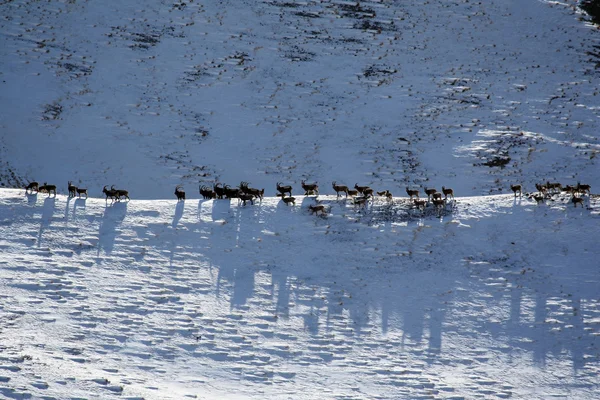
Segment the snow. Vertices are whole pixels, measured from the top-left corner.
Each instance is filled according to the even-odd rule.
[[[539,207],[533,200],[506,195],[456,198],[441,215],[409,208],[405,199],[377,200],[364,210],[334,196],[319,196],[330,209],[326,217],[310,215],[306,206],[315,200],[299,198],[305,205],[287,206],[278,198],[265,198],[260,204],[243,206],[226,200],[137,200],[112,204],[102,199],[72,199],[42,195],[24,196],[24,190],[0,191],[0,281],[2,285],[2,346],[0,391],[10,399],[26,393],[37,398],[119,397],[152,399],[301,397],[306,398],[550,398],[593,398],[598,389],[600,313],[597,236],[599,232],[600,200],[596,195],[586,200],[586,208],[574,208],[564,196]]]
[[[575,1],[501,0],[448,0],[443,2],[349,1],[102,1],[16,1],[0,5],[0,185],[0,246],[0,398],[78,399],[287,398],[320,399],[596,398],[600,388],[600,314],[599,181],[597,53],[598,29],[586,22]],[[243,180],[267,192],[260,203],[243,206],[232,200],[199,200],[198,186],[220,182],[236,186]],[[566,194],[555,195],[539,206],[530,197],[536,183],[591,184],[592,194],[584,196],[584,207],[575,208]],[[411,207],[404,188],[452,187],[457,197],[440,211],[428,206],[424,212]],[[393,203],[378,197],[364,209],[332,194],[331,181],[392,191]],[[310,215],[307,207],[317,200],[300,195],[300,181],[319,182],[327,216]],[[58,196],[28,195],[22,188],[31,180],[58,185]],[[133,200],[113,203],[103,198],[103,185],[128,189]],[[287,207],[275,194],[275,182],[293,185],[296,205]],[[89,189],[90,199],[66,198],[66,181]],[[188,200],[177,203],[172,190],[182,183]],[[515,198],[508,188],[522,183],[524,196]]]

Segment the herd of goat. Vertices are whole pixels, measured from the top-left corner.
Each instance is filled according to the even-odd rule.
[[[203,199],[237,199],[239,204],[246,205],[248,201],[253,205],[255,200],[263,200],[265,190],[250,187],[248,182],[242,181],[238,187],[217,183],[212,186],[200,185],[199,192]],[[591,194],[591,187],[587,184],[567,185],[563,186],[559,183],[546,182],[546,184],[536,184],[537,193],[529,195],[539,204],[558,193],[565,192],[571,195],[571,201],[576,208],[579,203],[583,208],[583,200],[582,195]],[[375,194],[391,201],[394,195],[388,190],[375,192],[372,188],[356,184],[351,188],[333,181],[332,187],[338,198],[343,195],[347,198],[351,198],[354,204],[358,206],[365,206],[374,198]],[[433,188],[424,187],[424,192],[427,196],[427,200],[419,198],[419,189],[406,188],[406,192],[415,208],[423,210],[430,204],[439,209],[444,208],[449,197],[454,198],[454,190],[443,186],[441,193]],[[30,182],[25,188],[27,194],[34,193],[45,193],[56,196],[56,186],[45,183],[41,185],[37,182]],[[128,190],[116,189],[113,184],[109,189],[105,185],[102,191],[107,200],[120,201],[124,199],[130,200]],[[287,205],[295,205],[295,199],[292,195],[292,186],[277,182],[276,187],[277,195]],[[301,186],[305,196],[319,196],[319,183],[307,183],[302,179]],[[75,197],[88,196],[88,189],[76,187],[69,180],[68,185],[69,197]],[[174,193],[178,201],[185,201],[186,194],[181,185],[177,185]],[[309,211],[315,214],[327,212],[323,204],[309,205]],[[510,185],[515,196],[522,196],[522,184]]]
[[[570,200],[576,208],[579,203],[583,209],[584,204],[584,200],[582,196],[586,194],[591,196],[591,186],[588,184],[582,184],[578,182],[577,185],[567,185],[563,186],[561,183],[555,182],[552,183],[548,181],[544,184],[535,184],[537,192],[530,195],[538,204],[542,203],[547,199],[552,198],[552,196],[563,192],[571,196]],[[510,185],[515,197],[518,195],[522,197],[522,185],[518,184],[519,185]]]

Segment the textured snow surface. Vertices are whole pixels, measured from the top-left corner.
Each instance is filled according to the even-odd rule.
[[[574,0],[313,1],[16,0],[0,2],[0,186],[22,188],[31,180],[58,185],[58,196],[26,195],[23,189],[0,189],[0,398],[69,399],[490,399],[596,399],[600,390],[600,201],[597,195],[584,195],[584,207],[575,208],[564,193],[538,205],[528,197],[538,182],[590,183],[595,194],[600,186],[598,29],[586,23]],[[223,200],[199,200],[198,185],[218,182],[237,186],[242,180],[267,191],[261,204],[244,206]],[[331,181],[352,186],[356,183],[395,194],[392,204],[379,197],[365,209],[333,197]],[[442,210],[410,208],[405,188],[452,187],[458,197]],[[316,200],[299,196],[301,180],[318,181],[328,216],[309,215],[308,207]],[[112,204],[102,198],[102,186],[113,184],[130,192],[132,201]],[[276,181],[293,185],[297,203],[288,207],[274,196]],[[88,200],[65,198],[67,180],[90,191]],[[183,183],[189,200],[176,204],[172,190]],[[514,198],[508,187],[523,184],[523,198]]]
[[[406,199],[377,200],[364,210],[342,200],[320,196],[329,209],[327,217],[310,215],[307,208],[315,199],[299,197],[297,206],[286,206],[277,198],[265,198],[260,204],[243,206],[225,200],[137,201],[107,204],[104,199],[70,200],[64,197],[25,196],[23,190],[1,190],[0,195],[0,393],[6,398],[137,398],[154,399],[211,398],[410,398],[594,398],[600,389],[600,285],[599,264],[600,198],[594,196],[578,209],[559,195],[545,205],[507,195],[455,199],[442,213],[409,209]]]

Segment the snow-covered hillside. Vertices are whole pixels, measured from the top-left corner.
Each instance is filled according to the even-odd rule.
[[[106,184],[129,188],[135,199],[169,198],[176,183],[191,187],[216,181],[237,185],[242,179],[258,187],[272,187],[277,180],[299,183],[303,178],[396,188],[411,184],[451,185],[462,196],[496,193],[519,181],[530,190],[539,180],[584,181],[600,187],[597,171],[599,98],[595,67],[598,33],[582,21],[574,1],[506,0],[485,1],[451,0],[440,2],[350,1],[121,1],[10,1],[0,5],[1,142],[2,182],[7,186],[20,186],[29,179],[65,186],[68,180],[93,189],[96,196]]]
[[[582,209],[557,196],[545,206],[509,195],[463,198],[450,202],[441,217],[406,208],[406,200],[376,201],[366,209],[358,209],[343,200],[320,196],[330,209],[326,218],[307,213],[313,198],[299,198],[296,206],[286,206],[277,198],[265,198],[261,204],[242,206],[225,200],[135,201],[111,204],[99,199],[68,199],[64,197],[25,196],[23,190],[1,190],[0,199],[0,395],[9,398],[65,399],[70,398],[221,399],[225,398],[384,399],[558,398],[591,399],[600,391],[600,277],[598,273],[600,198],[592,196]]]
[[[598,119],[600,115],[598,29],[587,23],[573,0],[484,0],[405,1],[153,0],[10,0],[0,2],[0,186],[14,188],[0,190],[0,398],[69,399],[474,399],[596,399],[600,390],[600,201],[597,195],[584,195],[584,207],[574,207],[564,193],[538,206],[528,195],[538,182],[589,183],[596,194],[600,185]],[[267,191],[261,204],[243,206],[226,200],[199,200],[198,186],[218,182],[237,186],[242,180]],[[458,197],[440,213],[429,206],[424,212],[410,207],[405,188],[452,187]],[[333,196],[331,181],[352,186],[356,183],[395,194],[393,204],[379,197],[364,210]],[[316,200],[298,195],[302,179],[321,183],[320,200],[330,208],[327,217],[310,215],[307,208]],[[58,196],[29,195],[21,188],[30,180],[58,185]],[[101,187],[113,185],[130,191],[131,202],[105,202]],[[275,182],[293,185],[298,204],[287,207],[275,194]],[[67,181],[89,189],[90,199],[67,199]],[[172,190],[181,183],[188,193],[188,201],[176,203]],[[514,197],[509,186],[523,183],[523,198]]]

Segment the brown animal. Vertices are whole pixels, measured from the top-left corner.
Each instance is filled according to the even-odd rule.
[[[434,200],[441,200],[442,198],[442,193],[436,191],[436,192],[432,194],[433,201]]]
[[[32,182],[31,182],[25,187],[26,191],[27,194],[28,190],[31,194],[32,193],[34,189],[37,193],[39,190],[39,183],[35,181]]]
[[[578,181],[577,188],[577,192],[580,193],[586,193],[591,194],[591,186],[588,184],[580,184]]]
[[[532,197],[536,202],[539,206],[539,204],[544,202],[545,198],[546,197],[542,194],[534,194]]]
[[[71,181],[68,181],[68,189],[69,197],[75,197],[77,193],[77,187],[73,185]]]
[[[216,198],[221,199],[223,199],[225,195],[225,189],[222,185],[221,183],[217,183],[213,185],[213,189],[216,195]]]
[[[358,196],[359,192],[358,190],[354,189],[349,189],[348,192],[348,196],[353,197]]]
[[[127,198],[127,200],[130,200],[127,190],[115,189],[113,184],[111,187],[111,190],[114,190],[115,196],[118,202],[119,200],[120,202],[122,196],[123,197]]]
[[[538,184],[536,183],[535,185],[537,190],[541,193],[545,195],[547,192],[547,188],[546,186],[542,184]]]
[[[410,190],[407,186],[406,191],[407,193],[410,197],[411,200],[415,195],[418,199],[419,197],[419,190]]]
[[[584,206],[583,202],[583,198],[575,196],[574,195],[571,199],[571,201],[574,205],[574,207],[577,207],[577,204],[581,204],[582,209]]]
[[[551,190],[554,192],[558,191],[559,192],[561,191],[562,187],[562,186],[560,183],[556,182],[552,183],[548,181],[547,180],[546,186],[547,190]]]
[[[81,199],[81,195],[85,195],[86,199],[88,196],[88,192],[87,188],[77,188],[76,191],[79,199],[80,197]]]
[[[117,195],[116,190],[112,189],[107,189],[107,186],[104,186],[102,192],[105,194],[107,202],[108,198],[111,198],[111,201],[115,199]]]
[[[377,192],[377,195],[386,197],[388,201],[389,200],[392,200],[393,196],[392,196],[391,192],[388,191],[390,190],[384,190],[386,191]]]
[[[511,185],[510,187],[513,192],[514,192],[514,196],[516,197],[518,191],[520,198],[522,195],[522,187],[519,183],[518,185]]]
[[[433,198],[432,201],[434,205],[435,206],[440,210],[444,208],[445,204],[444,199],[443,201],[440,197],[439,199]]]
[[[264,194],[265,189],[264,188],[260,190],[258,189],[249,187],[249,183],[247,182],[241,182],[240,186],[239,187],[243,194],[250,194],[257,198],[258,198],[262,201]]]
[[[576,186],[566,185],[562,190],[565,192],[573,195],[577,193],[577,188]]]
[[[346,197],[348,197],[348,192],[349,190],[347,186],[345,185],[337,185],[335,180],[332,183],[332,186],[337,195],[337,197],[340,197],[340,192],[342,192],[346,194]]]
[[[305,192],[305,196],[312,195],[317,195],[318,197],[319,191],[318,185],[316,182],[311,184],[306,184],[304,180],[303,181],[302,179],[301,184],[302,187]]]
[[[223,188],[223,193],[224,197],[228,199],[239,198],[240,194],[242,194],[242,191],[238,188],[233,188],[229,185],[225,185]]]
[[[282,197],[282,201],[287,205],[291,205],[289,204],[295,205],[295,197],[289,196],[291,197]]]
[[[444,188],[446,187],[442,186],[442,191],[446,199],[450,196],[454,199],[454,196],[453,189],[449,188]]]
[[[424,210],[426,206],[427,202],[426,200],[422,200],[414,199],[413,202],[416,207],[422,210]]]
[[[254,202],[254,200],[253,202],[255,196],[252,194],[244,193],[240,193],[238,197],[238,204],[243,203],[244,206],[246,206],[246,202],[249,201],[250,201],[253,206]]]
[[[38,192],[47,192],[49,197],[52,192],[56,197],[56,186],[54,185],[48,185],[45,181],[44,184],[38,187]]]
[[[283,196],[285,196],[286,193],[290,195],[288,196],[292,196],[292,187],[289,185],[283,185],[279,182],[277,182],[276,187],[277,191]]]
[[[433,194],[437,192],[438,191],[434,188],[425,188],[425,194],[427,194],[429,200]]]
[[[368,187],[363,190],[363,195],[366,197],[374,197],[374,190],[372,188]]]
[[[186,197],[185,191],[182,190],[182,186],[181,185],[177,185],[174,193],[176,196],[178,202],[181,201],[185,201]]]
[[[358,192],[362,194],[364,191],[364,190],[369,188],[369,186],[358,186],[357,182],[354,187]]]
[[[320,211],[322,216],[323,215],[327,213],[325,209],[325,206],[321,204],[317,204],[319,205],[309,205],[309,207],[308,207],[311,214],[316,214],[317,216]]]
[[[215,192],[209,187],[205,185],[203,185],[199,187],[199,193],[202,195],[203,199],[215,199],[217,196]]]
[[[364,196],[362,197],[358,197],[354,198],[353,202],[355,206],[359,206],[366,207],[366,206],[368,203],[368,197]]]

